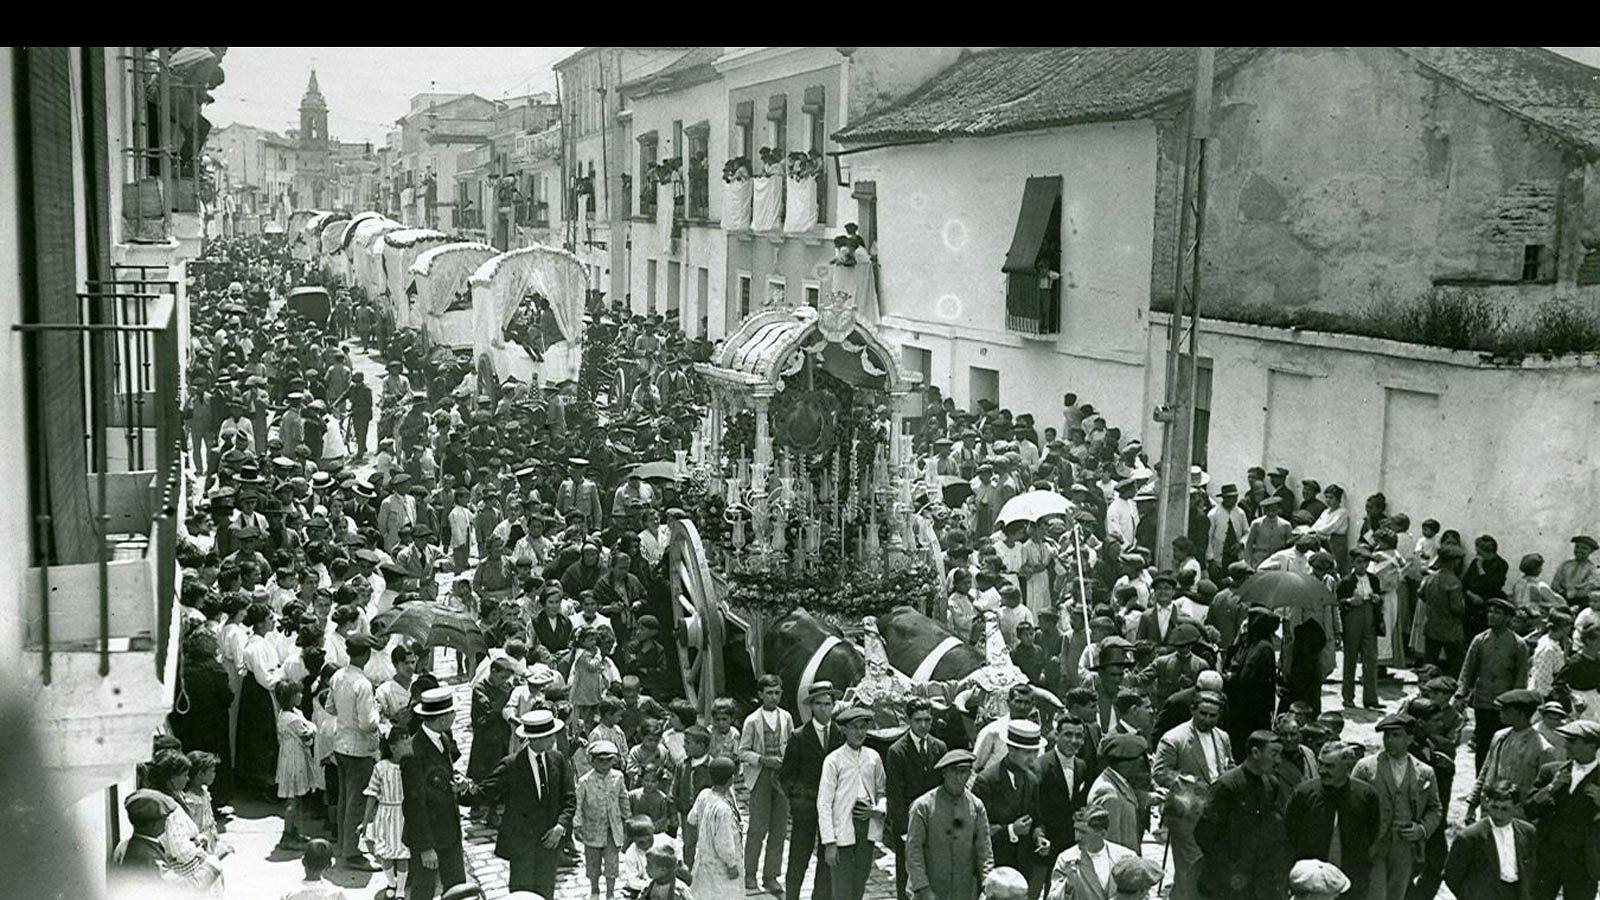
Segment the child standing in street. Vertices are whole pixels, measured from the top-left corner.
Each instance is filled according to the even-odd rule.
[[[577,783],[573,824],[575,835],[584,845],[586,869],[591,888],[590,893],[591,900],[598,898],[602,870],[605,878],[607,900],[614,900],[620,848],[626,843],[625,823],[630,816],[629,803],[622,773],[613,768],[617,758],[617,747],[610,741],[602,739],[591,742],[587,749],[593,769],[581,777]]]
[[[390,900],[404,895],[409,856],[409,852],[404,843],[403,791],[401,765],[411,755],[412,735],[396,727],[380,744],[381,758],[375,765],[365,792],[367,802],[363,825],[364,834],[371,847],[372,855],[380,861],[388,886],[378,895],[381,900]]]
[[[313,839],[305,847],[302,860],[305,873],[304,880],[295,888],[281,895],[280,900],[344,900],[347,896],[339,887],[326,881],[323,876],[333,863],[333,846],[323,839]]]
[[[598,704],[605,687],[606,660],[600,648],[600,630],[596,628],[584,628],[574,636],[573,658],[569,682],[570,700],[576,712],[580,731],[593,723]]]
[[[315,766],[312,745],[316,729],[298,708],[303,686],[294,681],[281,681],[274,687],[274,696],[280,711],[277,718],[278,761],[276,773],[277,795],[287,801],[284,817],[284,832],[279,846],[289,849],[301,849],[305,845],[300,829],[301,798],[314,789],[312,773]]]

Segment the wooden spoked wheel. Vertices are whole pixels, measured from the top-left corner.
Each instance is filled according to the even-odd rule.
[[[723,652],[725,625],[720,602],[702,543],[694,524],[685,518],[670,523],[669,572],[675,641],[686,698],[709,718],[711,703],[721,694],[724,683]]]

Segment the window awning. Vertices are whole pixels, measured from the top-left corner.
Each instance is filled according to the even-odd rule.
[[[785,94],[777,94],[769,96],[768,111],[767,119],[771,120],[782,120],[786,117],[787,97]]]
[[[1062,188],[1062,176],[1031,177],[1027,180],[1015,232],[1002,269],[1006,273],[1031,273],[1036,270],[1037,258],[1047,238],[1047,232],[1055,205],[1060,200]]]

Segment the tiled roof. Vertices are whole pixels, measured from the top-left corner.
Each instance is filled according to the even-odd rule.
[[[1396,49],[1449,80],[1470,95],[1544,127],[1592,151],[1600,152],[1600,70],[1538,47],[1402,47]]]
[[[723,47],[699,47],[693,49],[665,67],[648,75],[624,83],[621,87],[622,92],[634,95],[647,93],[652,86],[659,83],[669,84],[669,89],[679,87],[674,82],[682,80],[685,86],[697,83],[716,74],[713,64],[723,51]]]
[[[1196,49],[1168,47],[1044,47],[1040,48],[1001,48],[970,53],[901,101],[834,135],[842,143],[898,142],[950,137],[989,135],[1097,121],[1119,120],[1143,116],[1191,92]],[[1263,48],[1217,48],[1216,73],[1220,78],[1255,56]]]
[[[967,136],[982,136],[1074,124],[1141,117],[1188,95],[1192,85],[1194,49],[1165,47],[1070,47],[1062,48],[1000,48],[967,55],[901,101],[837,133],[835,139],[847,144],[890,143]],[[1546,128],[1576,144],[1600,153],[1600,71],[1538,47],[1434,48],[1401,47],[1395,49],[1480,100]],[[1216,73],[1219,80],[1257,56],[1264,48],[1217,48]]]

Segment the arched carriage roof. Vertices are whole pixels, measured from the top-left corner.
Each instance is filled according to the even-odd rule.
[[[442,232],[428,228],[403,228],[385,233],[382,237],[382,241],[392,248],[405,248],[428,242],[449,241],[449,236]]]
[[[726,383],[754,388],[765,387],[778,390],[787,365],[796,351],[815,348],[819,342],[836,344],[861,357],[864,369],[873,374],[882,371],[885,390],[894,393],[911,388],[901,369],[895,354],[882,340],[871,325],[855,320],[841,341],[830,341],[819,329],[817,311],[808,305],[786,311],[777,310],[758,313],[746,319],[736,331],[726,339],[709,364],[701,364],[698,368],[709,377]]]

